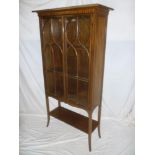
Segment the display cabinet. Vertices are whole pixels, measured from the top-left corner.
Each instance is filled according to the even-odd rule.
[[[86,5],[68,7],[43,10],[32,11],[38,13],[40,26],[41,45],[42,53],[43,69],[45,89],[46,103],[48,121],[47,122],[47,127],[49,124],[50,116],[52,116],[75,127],[88,134],[88,139],[89,149],[91,152],[91,135],[95,128],[98,128],[99,137],[101,137],[100,130],[101,105],[102,97],[102,91],[103,79],[105,56],[107,22],[109,10],[113,10],[110,8],[102,5],[96,4]],[[69,110],[65,108],[61,105],[61,102],[80,108],[84,110],[88,113],[88,117],[79,114]],[[58,100],[58,107],[53,110],[49,109],[49,102],[48,97],[52,97]],[[94,110],[98,105],[98,120],[92,120],[92,114]]]

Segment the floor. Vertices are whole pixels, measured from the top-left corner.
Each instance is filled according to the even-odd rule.
[[[101,122],[101,134],[102,138],[99,140],[98,135],[97,129],[93,132],[92,137],[92,152],[89,152],[88,147],[88,138],[86,134],[52,117],[50,122],[49,127],[46,127],[46,117],[42,116],[25,115],[21,115],[20,118],[20,155],[90,155],[135,155],[134,142],[134,125],[127,123],[110,119],[106,119]]]

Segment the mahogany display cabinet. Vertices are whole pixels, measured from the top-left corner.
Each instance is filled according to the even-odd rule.
[[[114,9],[98,4],[92,4],[90,5],[84,5],[69,7],[50,9],[32,11],[38,13],[40,26],[40,32],[42,55],[43,69],[45,89],[46,102],[47,114],[48,121],[47,122],[47,126],[49,125],[50,115],[88,134],[89,151],[91,151],[91,135],[95,128],[98,128],[98,134],[100,138],[101,136],[100,129],[101,111],[102,90],[104,69],[106,39],[107,23],[108,15],[109,11]],[[88,117],[79,114],[69,110],[61,106],[61,101],[72,106],[80,108],[84,110],[88,113]],[[58,107],[51,111],[49,107],[49,102],[48,97],[52,97],[58,100]],[[93,110],[98,106],[98,120],[93,120],[92,117]]]

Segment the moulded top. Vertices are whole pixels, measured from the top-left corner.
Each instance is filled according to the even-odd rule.
[[[35,12],[40,13],[45,12],[49,12],[52,11],[50,12],[60,11],[64,11],[76,9],[92,8],[100,7],[101,8],[110,10],[114,10],[115,9],[99,4],[89,4],[85,5],[79,5],[66,7],[56,8],[49,9],[39,10],[35,10],[31,12]]]

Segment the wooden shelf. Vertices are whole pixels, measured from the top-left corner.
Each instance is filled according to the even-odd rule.
[[[48,72],[57,73],[61,75],[66,75],[67,78],[70,78],[81,81],[89,83],[88,82],[88,78],[82,77],[75,75],[68,74],[64,74],[62,69],[58,68],[53,69],[55,68],[51,68],[46,71]]]
[[[81,115],[75,112],[69,110],[62,107],[57,107],[57,108],[50,112],[50,116],[52,116],[57,119],[62,121],[72,126],[73,127],[74,127],[88,134],[88,117]],[[92,133],[98,125],[98,122],[96,120],[92,120]]]
[[[63,70],[60,68],[50,68],[46,71],[50,72],[54,72],[58,73],[63,74]]]
[[[88,79],[86,78],[72,75],[67,74],[69,75],[65,75],[69,78],[70,78],[81,81],[86,82],[88,83]]]

